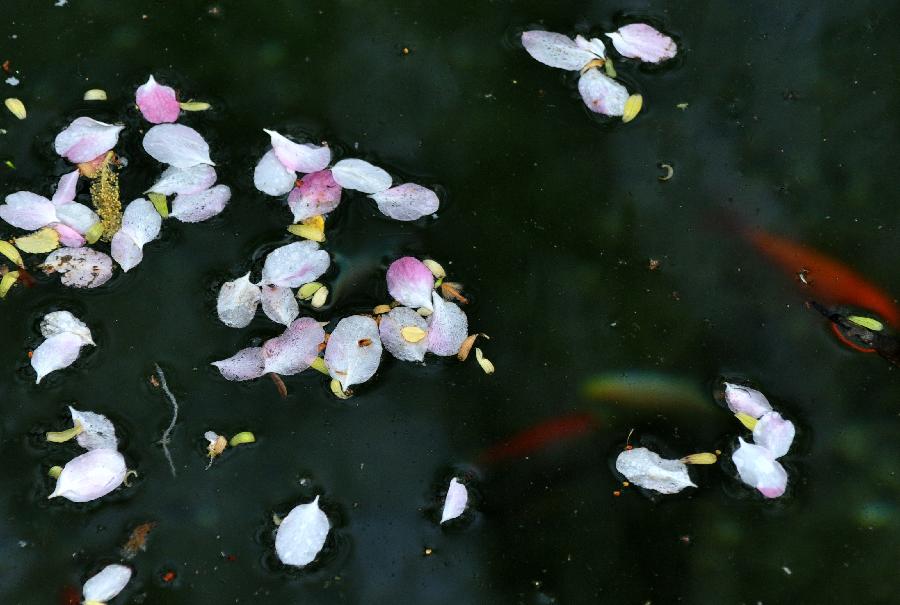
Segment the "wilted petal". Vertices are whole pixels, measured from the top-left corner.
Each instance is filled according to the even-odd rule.
[[[273,150],[277,158],[284,167],[289,170],[302,173],[312,173],[325,169],[331,161],[331,149],[326,146],[318,146],[293,142],[276,131],[264,129],[266,133],[270,135]]]
[[[725,383],[725,400],[730,410],[734,413],[743,413],[758,419],[768,412],[772,411],[772,407],[765,396],[760,392],[751,388],[735,384]]]
[[[318,243],[308,240],[296,242],[277,248],[267,255],[262,272],[261,284],[273,285],[294,288],[306,283],[313,281],[326,272],[330,264],[330,258],[327,252],[320,249]]]
[[[312,562],[323,547],[330,529],[330,523],[328,518],[318,505],[318,495],[311,503],[298,505],[283,519],[276,532],[275,548],[279,558],[285,565],[304,566]]]
[[[176,196],[172,203],[171,216],[183,222],[191,223],[204,221],[222,212],[231,197],[231,191],[228,186],[220,184],[198,193],[190,194],[183,194]]]
[[[468,335],[468,327],[466,315],[455,303],[444,301],[436,292],[432,294],[433,306],[433,313],[427,318],[428,328],[428,351],[434,354],[442,356],[456,355]]]
[[[64,285],[83,288],[93,288],[105,284],[112,276],[112,259],[101,252],[85,247],[80,248],[61,248],[56,250],[49,255],[42,266],[46,272],[57,272],[61,274],[61,280]]]
[[[148,154],[159,162],[169,164],[182,169],[189,168],[198,164],[205,164],[214,165],[209,156],[209,146],[199,133],[190,127],[178,124],[160,124],[149,129],[143,139],[143,147]]]
[[[80,175],[80,171],[76,170],[62,176],[59,181],[57,188],[51,200],[56,205],[66,204],[74,200],[76,193],[77,182]]]
[[[231,381],[239,381],[248,380],[260,377],[265,373],[264,368],[264,361],[261,347],[252,347],[243,349],[230,358],[212,363],[220,372],[223,377]]]
[[[356,315],[341,319],[329,338],[325,352],[325,360],[331,376],[340,382],[342,388],[345,392],[351,385],[363,383],[373,376],[379,366],[382,349],[377,324],[371,317]]]
[[[414,308],[424,307],[430,310],[432,309],[432,294],[434,290],[434,276],[427,266],[416,258],[407,256],[394,261],[387,270],[386,279],[388,291],[392,297],[403,305]]]
[[[296,319],[299,314],[299,305],[291,289],[286,287],[264,285],[260,287],[263,312],[273,321],[288,326]]]
[[[32,352],[31,365],[36,372],[36,383],[39,383],[49,373],[69,366],[77,359],[80,349],[85,344],[78,335],[67,333],[61,333],[47,339]]]
[[[422,361],[427,350],[427,337],[415,342],[410,342],[402,336],[401,329],[408,327],[417,327],[427,332],[428,328],[426,320],[412,309],[405,307],[396,307],[386,314],[382,316],[379,325],[379,333],[384,348],[397,359],[408,361]]]
[[[124,126],[107,124],[87,117],[79,117],[55,137],[54,146],[56,153],[74,163],[88,162],[105,154],[116,145],[120,131],[123,130]]]
[[[68,311],[57,311],[46,314],[43,318],[40,325],[41,334],[46,338],[50,338],[59,334],[68,333],[78,336],[84,344],[94,345],[91,332],[87,325]]]
[[[579,77],[578,88],[584,102],[591,111],[609,116],[621,116],[624,112],[626,102],[629,96],[627,89],[621,84],[610,78],[597,69],[590,69]]]
[[[79,445],[87,450],[102,449],[116,450],[118,444],[114,426],[106,416],[92,412],[77,410],[69,406],[73,424],[81,424],[82,432],[78,434],[76,438]]]
[[[677,52],[677,46],[673,40],[649,25],[642,23],[635,23],[619,28],[616,32],[605,34],[611,39],[614,46],[621,55],[630,58],[636,58],[644,62],[657,63],[674,57]]]
[[[56,213],[56,208],[52,202],[44,197],[30,192],[21,191],[6,196],[4,205],[0,206],[0,218],[14,227],[27,230],[35,230],[58,221]]]
[[[85,238],[77,231],[62,223],[54,223],[52,226],[59,236],[59,241],[63,246],[76,248],[84,246],[86,242]]]
[[[342,188],[335,181],[330,170],[323,170],[303,176],[300,185],[292,190],[288,198],[288,203],[296,222],[318,215],[325,214],[335,209],[340,203]]]
[[[451,479],[442,512],[440,523],[442,524],[458,517],[464,512],[468,501],[468,489],[455,478]]]
[[[136,90],[136,102],[144,118],[153,124],[170,123],[178,120],[180,109],[173,87],[159,85],[151,75],[146,83]]]
[[[123,482],[126,472],[125,458],[117,451],[110,449],[93,449],[75,458],[67,463],[57,481],[55,491],[47,498],[62,497],[74,502],[88,502],[101,497],[113,491]]]
[[[662,459],[658,454],[645,448],[635,448],[621,452],[616,461],[616,470],[623,475],[631,482],[646,489],[650,489],[665,494],[672,494],[677,493],[687,487],[696,487],[690,478],[687,466],[679,460]]]
[[[254,169],[254,185],[260,191],[272,196],[277,196],[285,194],[293,188],[296,180],[296,173],[287,169],[279,160],[275,154],[274,150],[269,150],[260,160]]]
[[[325,332],[319,323],[313,319],[308,317],[296,319],[281,336],[266,341],[263,346],[262,355],[265,361],[265,373],[273,372],[280,375],[294,375],[308,368],[318,355],[320,345],[325,339]]]
[[[778,458],[787,454],[795,436],[795,428],[792,422],[783,418],[778,412],[773,411],[765,414],[760,418],[753,430],[753,437],[755,444],[765,447],[772,453],[774,458]]]
[[[521,37],[523,45],[528,53],[536,60],[548,66],[573,71],[579,70],[596,57],[594,53],[581,47],[574,41],[565,35],[557,33],[537,30],[523,32]]]
[[[597,38],[592,38],[589,40],[580,35],[576,35],[575,42],[578,47],[592,53],[598,58],[606,58],[606,50],[603,41]]]
[[[83,235],[94,225],[100,221],[99,216],[90,208],[83,204],[73,202],[56,206],[56,213],[59,221]]]
[[[194,194],[210,188],[216,181],[217,175],[215,170],[212,166],[205,164],[198,164],[188,168],[180,168],[173,166],[168,167],[156,182],[147,191],[161,194],[166,196],[176,194]]]
[[[331,169],[334,180],[344,188],[356,190],[370,194],[377,193],[390,189],[392,182],[391,176],[384,170],[365,161],[357,159],[345,159],[336,163]]]
[[[101,572],[100,572],[88,580],[83,586],[82,591],[84,602],[89,603],[106,603],[120,593],[130,581],[132,571],[128,566],[117,564],[107,565]]]
[[[244,328],[252,321],[261,298],[260,288],[250,282],[249,271],[245,276],[223,284],[217,299],[217,312],[220,319],[225,325],[235,328]]]
[[[113,236],[111,243],[111,256],[117,262],[125,273],[136,266],[142,261],[143,255],[142,246],[138,245],[130,235],[121,230]]]
[[[394,219],[404,221],[411,221],[435,213],[439,206],[439,199],[435,192],[418,184],[406,183],[370,196],[376,203],[380,211],[387,216]]]
[[[787,474],[784,468],[777,461],[771,451],[764,447],[744,442],[743,439],[739,438],[739,446],[732,455],[732,459],[743,482],[748,485],[757,489],[767,498],[775,498],[780,496],[785,492],[787,481]]]

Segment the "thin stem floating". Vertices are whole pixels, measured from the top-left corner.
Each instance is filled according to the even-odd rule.
[[[166,458],[169,464],[173,477],[177,476],[177,474],[171,454],[168,448],[170,441],[170,435],[176,423],[178,414],[179,406],[174,396],[168,386],[164,373],[159,365],[155,363],[156,374],[159,380],[160,387],[171,403],[173,412],[171,422],[165,430],[159,442],[162,446]]]

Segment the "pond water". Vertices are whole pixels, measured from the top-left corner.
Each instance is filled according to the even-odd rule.
[[[883,360],[842,347],[819,314],[806,308],[800,283],[739,237],[736,222],[779,235],[839,259],[890,293],[900,292],[897,247],[898,68],[900,4],[879,2],[380,2],[134,2],[5,0],[0,52],[21,83],[0,89],[26,102],[28,119],[1,118],[2,191],[49,191],[69,164],[52,153],[53,136],[78,114],[127,124],[117,149],[132,161],[121,176],[123,201],[138,197],[160,170],[139,148],[145,124],[133,108],[133,90],[151,74],[214,108],[182,119],[204,133],[233,200],[219,217],[196,225],[169,222],[138,268],[93,291],[72,290],[42,276],[33,288],[16,288],[0,305],[3,345],[0,349],[0,593],[7,604],[56,603],[105,563],[113,563],[133,527],[155,521],[146,549],[131,560],[136,576],[114,603],[791,603],[897,603],[900,467],[897,369]],[[498,370],[488,377],[475,363],[430,358],[424,366],[385,358],[377,376],[346,402],[336,399],[315,371],[284,379],[290,395],[282,399],[270,380],[227,383],[209,363],[281,330],[261,314],[245,331],[225,327],[215,315],[220,283],[246,272],[275,246],[288,242],[284,204],[255,190],[251,170],[269,144],[262,127],[328,141],[340,155],[355,154],[440,191],[439,217],[415,223],[390,222],[360,197],[348,196],[328,224],[331,300],[315,317],[325,320],[367,311],[387,298],[383,270],[404,253],[436,258],[468,289],[470,326],[491,336],[481,345]],[[730,453],[740,427],[713,397],[722,376],[748,381],[764,391],[798,427],[798,438],[784,462],[791,478],[785,497],[767,501],[738,482],[727,454],[717,466],[692,469],[697,488],[666,498],[623,487],[612,466],[628,437],[673,456],[715,449]],[[642,113],[630,124],[596,118],[580,103],[572,76],[535,63],[517,42],[524,28],[597,34],[643,17],[678,38],[678,59],[656,70],[617,62],[620,76],[646,99]],[[115,423],[136,484],[88,505],[49,500],[48,466],[65,463],[78,448],[46,444],[42,433],[64,427],[71,404],[108,415]],[[306,570],[288,571],[273,557],[273,517],[318,495],[335,528],[318,562]],[[73,365],[35,385],[27,355],[40,341],[38,322],[47,311],[68,308],[93,327],[96,344]],[[483,453],[534,425],[587,412],[597,426],[496,463]],[[652,379],[697,394],[684,400],[637,396],[600,400],[585,395],[586,382],[626,377],[639,384]],[[453,474],[468,478],[473,506],[460,523],[438,526],[442,490]],[[170,447],[179,474],[172,477],[158,442],[171,417],[168,402],[148,381],[158,362],[182,407]],[[257,443],[227,453],[206,471],[204,430],[255,432]],[[107,104],[80,101],[87,88],[105,88]],[[674,167],[674,178],[660,182],[660,162]],[[0,238],[17,233],[3,223]]]

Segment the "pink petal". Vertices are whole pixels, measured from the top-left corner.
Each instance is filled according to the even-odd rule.
[[[68,367],[77,359],[80,349],[84,344],[81,337],[73,333],[63,332],[48,338],[34,350],[31,359],[31,365],[36,372],[36,383],[40,383],[44,376],[54,371]]]
[[[427,348],[427,337],[413,344],[402,337],[401,330],[406,327],[417,327],[427,332],[427,323],[425,319],[413,310],[407,307],[396,307],[387,314],[382,316],[379,325],[379,333],[384,348],[397,359],[408,361],[423,361]]]
[[[294,320],[281,336],[266,341],[262,348],[262,356],[265,364],[264,369],[265,373],[272,372],[283,376],[297,374],[308,368],[318,355],[320,345],[325,339],[325,332],[319,323],[308,316]]]
[[[373,376],[379,367],[382,348],[377,325],[371,317],[356,315],[341,319],[329,338],[325,352],[325,360],[331,376],[340,382],[342,388],[345,392],[351,385],[363,383]]]
[[[130,202],[123,213],[121,230],[127,233],[140,247],[157,238],[161,229],[162,219],[151,202],[143,198],[139,198]]]
[[[192,194],[200,192],[209,188],[215,184],[217,176],[214,168],[206,164],[199,164],[185,169],[170,166],[165,170],[157,181],[147,191],[161,194],[166,196],[176,194]]]
[[[299,305],[291,289],[285,287],[266,285],[260,286],[262,306],[264,313],[273,321],[287,326],[296,319],[299,314]]]
[[[432,310],[432,294],[435,282],[434,276],[425,264],[413,257],[406,256],[396,260],[389,266],[386,276],[387,287],[390,295],[404,306],[416,308],[423,307]]]
[[[143,257],[142,246],[138,245],[128,233],[120,230],[113,237],[111,243],[111,256],[117,262],[124,272],[127,272],[141,262]]]
[[[180,111],[180,107],[174,89],[170,87],[159,85],[151,75],[146,83],[136,90],[136,102],[145,119],[154,124],[177,122]]]
[[[411,221],[436,212],[439,206],[439,199],[433,191],[417,184],[407,183],[370,196],[377,204],[380,211],[387,216],[394,219],[404,221]]]
[[[79,248],[60,248],[52,252],[46,259],[42,267],[46,273],[61,272],[61,280],[64,285],[81,288],[92,288],[100,286],[107,282],[112,276],[112,259],[104,253],[85,247]]]
[[[732,455],[732,459],[737,469],[741,479],[744,483],[759,490],[767,498],[775,498],[780,496],[785,492],[787,481],[787,473],[767,448],[757,445],[746,443],[739,437],[739,446]]]
[[[58,222],[56,208],[50,200],[30,192],[21,191],[6,196],[4,205],[0,206],[0,218],[14,227],[29,230],[39,229],[51,223]]]
[[[88,502],[104,496],[116,489],[123,482],[127,471],[124,458],[119,452],[111,449],[93,449],[73,459],[66,464],[57,480],[55,491],[47,498],[62,497],[74,502]]]
[[[726,402],[730,410],[734,413],[743,413],[758,419],[768,412],[772,411],[772,406],[761,392],[744,386],[727,383],[725,383],[725,396]]]
[[[270,252],[266,258],[262,272],[261,284],[281,286],[294,288],[314,280],[326,272],[330,264],[330,258],[327,252],[320,249],[318,243],[308,240],[282,246]]]
[[[369,194],[377,193],[390,189],[392,182],[391,176],[385,171],[365,161],[357,159],[345,159],[336,163],[331,169],[334,180],[344,188],[356,190]]]
[[[463,514],[466,508],[468,500],[468,493],[467,488],[454,477],[450,482],[442,511],[441,524],[456,518]]]
[[[310,173],[320,171],[326,168],[331,160],[331,151],[329,147],[297,143],[292,141],[275,131],[264,129],[266,133],[270,135],[273,150],[280,163],[288,170],[303,173]]]
[[[106,565],[103,570],[85,582],[82,590],[84,603],[107,603],[121,592],[130,580],[133,571],[128,566],[117,564]]]
[[[76,170],[62,176],[59,181],[57,188],[51,200],[56,205],[65,204],[74,201],[76,193],[77,182],[80,175],[80,171]]]
[[[125,126],[108,124],[86,117],[79,117],[71,123],[68,127],[58,134],[54,142],[54,146],[56,153],[74,163],[88,162],[105,154],[117,144],[119,133]]]
[[[293,213],[295,222],[318,215],[333,211],[340,203],[342,188],[337,184],[329,170],[324,170],[304,175],[299,185],[293,189],[288,198],[288,203]]]
[[[57,206],[56,213],[59,221],[83,235],[94,225],[100,221],[100,217],[90,208],[83,204],[75,202],[71,202]]]
[[[245,276],[223,284],[217,299],[217,312],[220,319],[225,325],[235,328],[243,328],[250,324],[255,314],[261,298],[260,288],[249,281],[249,271]]]
[[[86,241],[84,237],[77,231],[62,223],[55,223],[51,226],[58,232],[60,243],[64,246],[77,248],[85,245]]]
[[[243,381],[257,378],[261,376],[265,373],[265,364],[262,353],[263,349],[260,347],[253,347],[243,349],[230,358],[212,363],[220,372],[223,377],[230,381]]]
[[[787,454],[795,436],[795,427],[791,421],[783,419],[779,413],[773,411],[765,414],[760,418],[753,430],[753,437],[756,444],[766,448],[773,454],[774,458],[778,458]]]
[[[579,77],[578,88],[584,102],[591,111],[609,116],[620,116],[624,113],[625,104],[629,96],[626,88],[597,69],[590,69]]]
[[[582,48],[574,41],[565,35],[557,33],[537,30],[523,32],[521,37],[523,45],[528,53],[539,62],[552,67],[573,71],[578,71],[596,57],[594,53]]]
[[[254,169],[254,185],[260,191],[268,195],[275,196],[283,195],[293,188],[296,180],[296,173],[284,167],[275,154],[274,150],[269,150],[260,160]]]
[[[220,184],[198,193],[190,194],[179,194],[173,201],[170,216],[184,222],[192,223],[206,220],[222,212],[231,197],[231,191],[228,186]]]
[[[630,58],[636,58],[644,62],[657,63],[675,57],[677,50],[675,42],[670,38],[649,25],[642,23],[637,23],[624,26],[615,32],[606,34],[611,40],[614,46],[621,55]]]
[[[456,355],[468,334],[467,316],[456,304],[445,301],[435,292],[432,296],[433,302],[433,314],[427,318],[427,322],[429,327],[427,339],[428,343],[428,351],[434,354],[442,356]]]
[[[192,128],[178,124],[160,124],[149,129],[143,139],[143,147],[148,154],[159,162],[173,165],[178,168],[186,169],[199,164],[215,165],[211,160],[209,154],[209,146],[200,134]]]

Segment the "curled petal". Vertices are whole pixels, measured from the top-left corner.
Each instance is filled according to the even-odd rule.
[[[297,374],[308,368],[318,356],[320,344],[325,341],[325,333],[320,324],[310,317],[303,317],[293,321],[281,336],[266,341],[262,348],[262,356],[265,364],[264,373],[272,372],[285,376]]]
[[[86,117],[78,117],[68,127],[58,134],[54,142],[54,147],[58,155],[66,158],[73,163],[81,163],[88,162],[105,154],[117,144],[119,133],[125,126],[108,124]]]
[[[59,241],[63,246],[76,248],[84,246],[86,242],[85,238],[76,230],[62,223],[56,223],[51,225],[59,236]]]
[[[105,604],[119,594],[129,582],[133,571],[128,566],[117,564],[108,565],[100,572],[92,577],[83,585],[82,591],[84,603],[100,603]]]
[[[180,111],[180,107],[173,88],[158,84],[151,75],[146,83],[136,90],[136,103],[145,119],[154,124],[169,123],[177,121]]]
[[[787,481],[787,473],[769,449],[758,445],[746,443],[739,437],[739,446],[731,456],[743,483],[755,488],[767,498],[775,498],[780,496],[785,492]]]
[[[326,168],[331,160],[331,149],[326,146],[318,146],[293,142],[276,131],[264,129],[266,133],[270,135],[273,151],[279,161],[287,170],[302,173],[310,173],[320,171]]]
[[[371,317],[356,315],[341,319],[328,339],[325,354],[325,360],[332,378],[340,382],[341,387],[345,392],[351,385],[363,383],[373,376],[379,367],[382,348],[377,324]]]
[[[117,262],[125,273],[136,266],[142,261],[143,255],[142,247],[127,233],[121,230],[113,236],[111,243],[111,256]]]
[[[254,169],[254,185],[260,191],[272,196],[280,196],[292,190],[296,179],[296,173],[286,168],[278,159],[273,150],[269,150],[260,160]]]
[[[180,168],[173,166],[168,167],[148,191],[164,195],[200,193],[215,184],[217,176],[215,169],[211,166],[206,164],[198,164],[188,168]]]
[[[405,307],[396,307],[382,317],[379,326],[379,332],[382,343],[385,349],[396,358],[405,361],[423,361],[427,348],[427,337],[412,343],[403,337],[402,330],[408,327],[417,327],[427,332],[427,321],[412,309]]]
[[[105,284],[112,276],[112,259],[101,252],[85,247],[80,248],[60,248],[49,254],[42,267],[46,273],[57,272],[62,274],[61,280],[64,285],[82,288],[93,288]]]
[[[795,427],[791,421],[783,419],[778,412],[772,411],[763,415],[756,424],[753,430],[753,438],[755,443],[769,450],[776,459],[787,454],[795,436]]]
[[[204,221],[222,212],[231,197],[231,190],[228,186],[220,184],[198,193],[190,194],[183,194],[176,196],[172,203],[172,209],[169,215],[181,221],[191,223]]]
[[[606,58],[606,50],[603,41],[597,38],[592,38],[589,40],[580,35],[576,35],[575,42],[578,47],[589,52],[590,52],[598,58]]]
[[[454,477],[450,482],[442,511],[440,523],[442,524],[458,517],[465,511],[468,500],[468,489]]]
[[[658,63],[674,57],[677,53],[677,46],[673,40],[649,25],[642,23],[633,23],[620,28],[615,32],[606,34],[611,40],[617,51],[625,57],[638,59],[643,62]]]
[[[36,372],[36,385],[49,373],[69,366],[77,359],[80,349],[84,344],[81,338],[77,335],[69,333],[60,333],[47,339],[34,350],[31,359],[31,364]]]
[[[149,129],[143,138],[143,147],[148,154],[159,162],[173,165],[178,168],[186,169],[198,164],[216,165],[210,160],[208,144],[196,130],[180,124],[160,124]]]
[[[277,555],[283,564],[303,567],[312,562],[323,547],[330,529],[330,523],[328,518],[318,505],[318,495],[312,502],[296,506],[282,521],[277,530],[275,542],[275,547]]]
[[[739,385],[729,383],[725,383],[725,400],[730,410],[734,413],[744,413],[754,418],[758,419],[768,412],[772,411],[772,406],[761,392],[751,388]]]
[[[406,183],[369,196],[376,202],[380,211],[387,216],[394,219],[404,221],[411,221],[435,213],[439,206],[439,199],[435,192],[418,184]]]
[[[595,53],[580,46],[574,41],[565,35],[557,33],[537,30],[523,32],[521,37],[523,45],[528,53],[539,62],[552,67],[573,71],[579,70],[596,57]]]
[[[87,450],[102,449],[116,450],[118,445],[114,425],[106,416],[92,412],[76,410],[70,406],[69,408],[73,423],[82,426],[82,431],[77,435],[76,439],[79,445]]]
[[[99,498],[111,492],[121,485],[125,477],[126,469],[124,457],[117,451],[110,449],[93,449],[75,458],[67,463],[57,481],[55,489],[48,498],[62,497],[74,502],[88,502]]]
[[[607,76],[597,69],[590,69],[579,77],[578,88],[584,102],[591,111],[609,116],[619,116],[623,115],[629,95],[627,90],[624,86]]]
[[[657,454],[645,448],[634,448],[620,453],[616,461],[616,470],[623,475],[630,481],[638,486],[665,494],[677,493],[687,487],[696,487],[690,478],[687,466],[679,460],[671,460],[662,458]]]
[[[100,222],[100,217],[91,209],[85,205],[74,202],[60,205],[56,209],[57,216],[60,222],[73,229],[83,235],[94,225]]]
[[[273,321],[288,326],[296,319],[299,314],[299,305],[291,289],[286,287],[264,285],[260,287],[263,312]]]
[[[252,321],[261,299],[260,288],[250,282],[249,271],[245,276],[223,284],[217,299],[217,312],[220,319],[225,325],[235,328],[244,328]]]
[[[80,338],[83,344],[95,345],[91,332],[87,325],[68,311],[56,311],[47,314],[43,317],[40,325],[40,329],[43,336],[48,339],[56,335],[66,333],[74,334]]]
[[[392,182],[391,176],[384,170],[365,161],[357,159],[345,159],[336,163],[331,169],[334,179],[341,187],[360,191],[369,194],[378,193],[390,189]]]
[[[394,261],[387,270],[386,279],[388,290],[391,296],[403,305],[414,308],[424,307],[432,311],[432,294],[434,290],[434,276],[428,267],[416,258],[407,256]]]
[[[59,181],[57,188],[51,200],[56,205],[63,205],[75,200],[77,182],[80,175],[80,171],[76,170],[62,176]]]
[[[330,264],[330,258],[327,252],[320,249],[318,243],[308,240],[296,242],[277,248],[267,255],[262,272],[261,284],[273,285],[294,288],[315,280],[327,271]]]
[[[42,196],[29,192],[21,191],[6,196],[4,205],[0,206],[0,218],[14,227],[27,230],[35,230],[58,221],[55,207],[53,203]]]
[[[292,190],[288,198],[288,203],[296,222],[318,215],[325,214],[334,210],[340,203],[342,188],[335,181],[330,170],[322,170],[304,176],[299,185]]]
[[[261,347],[252,347],[243,349],[230,358],[212,363],[220,372],[223,377],[231,381],[240,381],[254,379],[262,376],[265,372],[264,368],[265,366]]]
[[[445,356],[456,355],[468,335],[468,327],[466,315],[455,303],[444,301],[436,292],[432,294],[433,306],[433,313],[427,318],[428,328],[428,351],[439,356]]]

